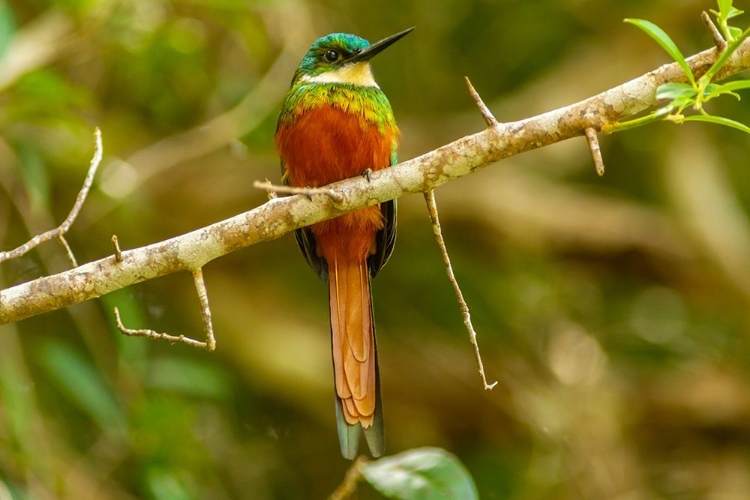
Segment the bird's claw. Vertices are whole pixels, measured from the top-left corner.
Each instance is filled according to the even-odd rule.
[[[367,168],[362,172],[362,176],[366,178],[369,184],[370,181],[371,183],[371,175],[373,171],[371,168]]]

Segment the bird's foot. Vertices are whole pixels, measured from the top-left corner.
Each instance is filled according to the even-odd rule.
[[[362,176],[366,178],[368,182],[371,182],[371,175],[373,171],[371,168],[367,168],[362,172]]]

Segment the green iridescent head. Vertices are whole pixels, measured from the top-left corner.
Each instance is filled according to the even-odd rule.
[[[343,33],[333,33],[320,38],[313,43],[301,62],[295,73],[292,81],[293,85],[300,80],[324,83],[349,83],[357,85],[374,86],[369,64],[370,59],[410,32],[415,28],[410,28],[372,44],[362,38],[351,34]]]

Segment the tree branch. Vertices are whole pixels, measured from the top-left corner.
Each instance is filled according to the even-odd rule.
[[[122,322],[118,308],[114,306],[114,314],[116,325],[119,331],[125,335],[130,336],[139,336],[157,340],[165,340],[173,344],[180,343],[188,345],[211,352],[215,350],[216,345],[207,293],[201,267],[192,273],[196,290],[201,306],[201,312],[204,325],[204,330],[206,334],[206,340],[202,342],[182,335],[173,335],[166,333],[157,332],[151,329],[133,329],[125,327]],[[116,242],[116,237],[112,240]]]
[[[122,261],[118,262],[110,256],[55,275],[44,277],[0,291],[0,324],[16,321],[84,301],[137,283],[182,270],[193,272],[215,258],[256,243],[277,238],[295,229],[408,194],[427,191],[456,178],[470,174],[504,158],[580,135],[588,128],[600,130],[602,126],[643,111],[653,105],[656,88],[665,82],[685,82],[685,74],[675,63],[661,67],[629,82],[578,103],[516,122],[498,124],[393,167],[372,173],[370,182],[360,176],[327,186],[341,195],[341,203],[323,195],[315,195],[310,199],[301,195],[275,199],[247,212],[180,236],[144,247],[122,252]],[[723,78],[750,68],[750,39],[744,42],[723,68],[718,77]],[[717,57],[717,50],[713,48],[688,59],[690,66],[697,75],[704,73]]]

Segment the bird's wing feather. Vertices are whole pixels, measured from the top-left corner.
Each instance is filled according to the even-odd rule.
[[[384,227],[376,234],[375,247],[375,252],[368,257],[368,266],[371,276],[375,277],[379,271],[388,261],[394,249],[397,233],[397,200],[392,200],[380,204],[380,208],[384,218]],[[391,154],[390,163],[391,166],[398,162],[397,153],[395,147]]]
[[[317,273],[320,278],[324,282],[328,280],[328,266],[326,260],[317,254],[315,239],[310,227],[306,227],[295,230],[295,237],[298,244],[308,265]]]

